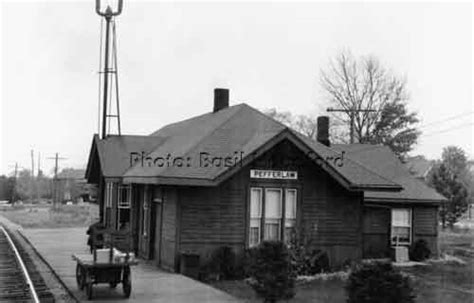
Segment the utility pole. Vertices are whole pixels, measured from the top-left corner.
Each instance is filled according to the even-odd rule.
[[[36,187],[35,177],[34,170],[34,151],[32,148],[31,153],[31,160],[32,164],[31,177],[31,191],[30,195],[31,203],[33,202],[33,198]]]
[[[32,170],[31,169],[32,175],[31,173],[32,178],[34,178],[34,174],[35,176],[34,171],[34,151],[32,148],[31,152]]]
[[[37,200],[39,203],[40,199],[40,184],[38,184],[39,179],[40,175],[40,167],[41,155],[39,151],[38,153],[38,158],[37,173],[36,186]]]
[[[339,109],[327,108],[327,112],[340,112],[349,113],[350,119],[350,143],[353,144],[354,142],[354,124],[355,114],[362,112],[376,112],[376,110],[370,109],[354,109],[356,108],[350,109]]]
[[[41,160],[41,155],[39,151],[38,154],[38,163],[37,176],[41,175],[40,174],[40,172],[41,168],[40,170]]]
[[[53,208],[54,210],[57,209],[58,201],[58,164],[59,160],[63,160],[68,158],[59,157],[58,152],[57,154],[56,152],[55,157],[50,157],[47,159],[54,159],[55,161],[54,175],[53,182]]]

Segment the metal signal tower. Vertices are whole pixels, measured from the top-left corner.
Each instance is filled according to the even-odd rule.
[[[101,127],[102,140],[110,133],[110,119],[115,118],[117,122],[117,130],[119,136],[121,133],[118,80],[117,63],[117,51],[116,34],[115,17],[121,14],[123,6],[123,0],[116,1],[113,9],[109,3],[101,3],[106,1],[96,0],[96,13],[102,17],[101,24],[100,44],[99,85],[99,133]],[[102,46],[103,23],[104,19],[106,24],[105,31],[105,36],[104,55],[102,59]],[[113,103],[113,94],[115,94],[115,102],[116,106],[115,113],[111,111]],[[101,112],[100,99],[102,99],[102,120],[100,116]],[[102,60],[104,64],[102,70]],[[115,85],[115,90],[112,89]]]

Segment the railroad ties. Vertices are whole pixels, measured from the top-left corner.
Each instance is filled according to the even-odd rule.
[[[44,303],[55,302],[54,296],[52,295],[29,255],[19,243],[14,235],[6,229],[0,226],[0,302],[40,302]],[[34,287],[34,293],[30,289],[30,282]],[[24,267],[27,271],[27,274],[24,273]]]

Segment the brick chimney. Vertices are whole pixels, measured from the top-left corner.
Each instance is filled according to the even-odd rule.
[[[214,107],[213,112],[217,112],[218,111],[229,107],[229,91],[228,89],[220,88],[215,88],[214,91]]]
[[[317,119],[317,141],[327,146],[330,146],[329,133],[329,117],[327,116],[319,116]]]

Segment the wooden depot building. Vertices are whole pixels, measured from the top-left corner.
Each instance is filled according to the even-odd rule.
[[[229,106],[229,90],[215,89],[214,108],[211,112],[163,127],[149,136],[108,136],[101,140],[96,134],[92,142],[86,174],[87,182],[99,185],[100,220],[110,228],[120,229],[127,226],[131,229],[136,253],[143,258],[155,261],[158,266],[173,271],[178,270],[181,252],[199,253],[202,264],[207,261],[214,250],[222,246],[230,246],[238,253],[265,240],[291,241],[295,236],[312,246],[328,253],[331,265],[338,265],[347,260],[387,257],[393,245],[409,245],[418,239],[425,238],[433,252],[437,251],[438,204],[445,199],[411,175],[387,147],[370,145],[330,145],[328,132],[329,122],[327,117],[318,118],[318,141],[307,138],[246,104]]]

